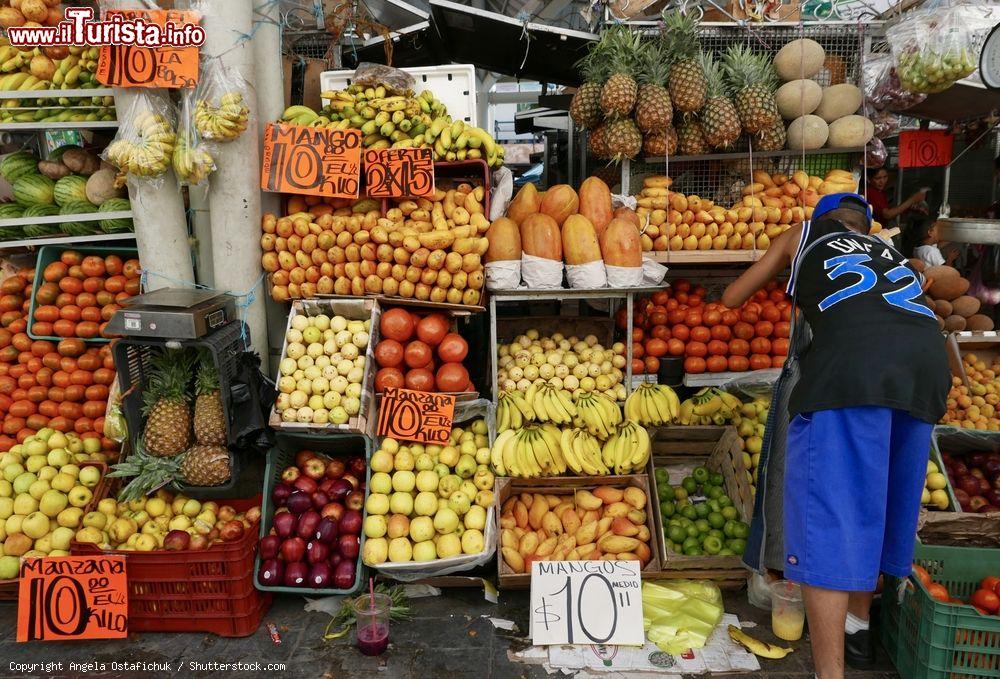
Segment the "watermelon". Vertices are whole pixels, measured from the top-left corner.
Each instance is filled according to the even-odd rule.
[[[0,162],[0,173],[7,181],[12,183],[18,179],[24,176],[37,173],[37,166],[39,159],[31,153],[26,151],[18,151],[3,158]]]
[[[128,231],[133,231],[133,222],[131,218],[123,219],[104,219],[100,220],[100,229],[106,233],[116,233]],[[111,212],[132,210],[130,203],[127,199],[117,198],[113,198],[105,201],[100,205],[99,212]]]
[[[91,235],[96,233],[100,233],[99,221],[73,221],[60,223],[59,227],[62,232],[68,235],[79,236]],[[59,209],[59,214],[63,215],[80,214],[92,214],[97,212],[98,208],[88,201],[74,201],[65,204]]]
[[[55,184],[53,194],[55,202],[60,206],[72,202],[87,201],[86,190],[87,181],[84,177],[75,175],[69,175],[58,180]]]
[[[23,176],[13,182],[13,196],[16,202],[24,206],[41,205],[51,205],[54,201],[54,191],[55,183],[43,175],[36,173]]]
[[[20,218],[23,213],[23,208],[13,203],[8,203],[4,204],[0,204],[0,219],[11,219]],[[0,227],[0,240],[12,240],[19,239],[24,237],[23,226],[8,226]]]
[[[24,226],[24,233],[29,237],[40,237],[59,233],[59,228],[58,224],[52,223],[44,224],[29,224]],[[27,207],[24,211],[23,217],[26,218],[59,215],[59,209],[53,205],[32,205]]]
[[[23,214],[24,208],[14,203],[5,203],[0,205],[0,219],[7,219],[20,218]]]

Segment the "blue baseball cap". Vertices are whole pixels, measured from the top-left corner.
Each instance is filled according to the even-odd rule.
[[[822,197],[813,210],[812,220],[817,220],[827,213],[835,209],[842,208],[854,210],[864,214],[870,223],[873,217],[871,207],[867,201],[859,194],[846,192],[831,194]]]

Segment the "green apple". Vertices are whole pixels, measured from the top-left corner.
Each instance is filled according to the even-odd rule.
[[[473,505],[463,517],[464,526],[468,529],[478,530],[481,531],[485,529],[487,514],[486,509],[478,505]]]
[[[169,530],[186,530],[191,527],[192,523],[190,517],[182,514],[171,517],[168,526]]]
[[[40,501],[44,494],[51,489],[49,482],[44,480],[37,480],[28,487],[28,494]]]
[[[493,473],[487,469],[481,469],[476,471],[473,480],[474,485],[480,490],[489,490],[493,488],[495,479]]]
[[[437,541],[437,549],[439,558],[448,558],[460,555],[462,553],[461,538],[453,533],[440,536]]]
[[[135,542],[136,549],[139,551],[154,551],[158,546],[156,538],[148,534],[140,534],[137,538]]]
[[[435,464],[433,456],[426,452],[423,452],[416,456],[415,461],[415,469],[419,472],[433,470]]]
[[[0,556],[0,580],[6,580],[18,578],[20,561],[18,557],[14,556]]]
[[[441,451],[438,457],[439,462],[453,468],[457,465],[460,460],[461,455],[458,449],[452,446],[445,446]]]
[[[51,488],[67,493],[72,490],[76,483],[75,477],[61,470],[49,483],[50,483]]]
[[[338,405],[338,406],[329,409],[329,418],[330,422],[339,425],[345,424],[349,421],[350,417],[348,413],[343,407]]]
[[[91,501],[93,494],[91,490],[82,486],[75,486],[67,494],[69,502],[72,506],[83,508]]]
[[[75,538],[77,542],[86,543],[99,544],[103,542],[105,538],[100,529],[94,526],[86,526],[76,532]]]
[[[194,499],[189,499],[183,504],[182,511],[183,514],[191,518],[196,518],[201,511],[201,503]]]
[[[26,439],[23,445],[23,452],[28,456],[43,455],[47,455],[50,449],[45,440],[40,439],[37,436]]]
[[[405,537],[398,537],[391,540],[388,545],[387,554],[389,561],[394,563],[407,562],[411,561],[412,557],[412,546],[410,540]]]
[[[475,457],[476,462],[480,465],[489,465],[491,458],[491,451],[489,447],[481,447],[476,450]]]
[[[416,487],[419,492],[431,492],[436,491],[440,480],[437,474],[431,470],[421,470],[416,477]]]
[[[385,562],[388,557],[388,548],[389,542],[383,537],[377,538],[368,538],[366,541],[362,551],[362,559],[365,564],[371,566],[375,566]]]
[[[49,451],[46,457],[48,465],[58,468],[60,468],[71,463],[70,453],[64,448],[58,448]]]
[[[75,532],[72,528],[64,526],[60,526],[53,531],[50,537],[52,549],[67,550],[70,548],[70,544],[74,536]]]
[[[472,481],[467,479],[462,482],[458,490],[470,498],[474,498],[478,491],[478,489]]]
[[[37,511],[38,507],[38,500],[27,494],[15,496],[13,506],[15,516],[16,515],[26,516],[31,513]]]
[[[106,515],[98,511],[92,511],[83,516],[82,523],[83,527],[94,527],[99,530],[103,530],[107,524],[107,519]]]
[[[400,514],[394,514],[388,518],[387,527],[387,536],[391,539],[409,536],[410,521],[408,516]]]
[[[13,510],[14,502],[12,498],[8,497],[0,497],[0,520],[4,521],[13,514]]]
[[[433,561],[437,559],[437,552],[435,544],[431,539],[426,541],[418,542],[413,546],[412,555],[414,561],[421,562]]]
[[[89,455],[93,455],[99,453],[101,450],[101,441],[97,438],[88,438],[82,440],[83,452]]]
[[[33,550],[41,552],[47,555],[53,548],[50,534],[46,534],[40,538],[36,539],[33,546]]]
[[[384,493],[371,492],[365,502],[365,508],[369,515],[384,515],[388,513],[390,509],[390,497]]]
[[[59,448],[65,448],[69,442],[68,438],[63,432],[53,431],[46,441],[47,446],[50,451]]]
[[[445,534],[451,533],[455,531],[459,524],[459,518],[456,512],[450,508],[438,509],[433,521],[433,527],[438,533]]]
[[[381,538],[387,533],[387,521],[384,515],[369,515],[364,522],[364,532],[367,538]]]
[[[474,475],[477,467],[477,463],[473,455],[461,455],[455,467],[455,473],[463,479],[469,479]]]
[[[50,465],[46,465],[46,466],[40,469],[37,474],[38,479],[51,482],[51,481],[58,473],[58,469]]]
[[[393,461],[395,471],[412,471],[414,469],[415,463],[414,455],[410,450],[401,448],[395,455]]]
[[[462,516],[470,510],[471,504],[471,498],[462,491],[457,491],[448,498],[448,506],[457,516]]]
[[[408,516],[413,512],[413,497],[407,492],[394,492],[390,497],[390,511],[395,514],[400,514]]]
[[[88,488],[93,488],[97,486],[101,479],[100,469],[93,466],[86,466],[81,468],[78,479],[80,484]]]
[[[438,493],[440,497],[447,498],[452,494],[460,489],[461,485],[461,478],[453,474],[449,474],[441,479],[438,486]]]
[[[393,491],[392,479],[387,472],[377,472],[372,474],[369,483],[369,491],[372,493],[378,493],[388,495]],[[374,463],[374,455],[372,459]]]
[[[396,471],[392,476],[392,483],[394,491],[408,493],[413,490],[415,483],[415,476],[413,472],[409,470],[404,470],[402,471]]]
[[[468,529],[462,535],[461,542],[462,551],[466,554],[480,554],[485,548],[485,542],[483,533],[477,529]]]
[[[393,454],[387,451],[383,448],[379,448],[372,456],[370,463],[371,470],[374,472],[388,473],[394,471]]]
[[[39,510],[49,517],[57,517],[67,506],[68,502],[68,498],[66,494],[58,490],[48,489],[39,497]]]
[[[49,517],[40,511],[35,511],[25,517],[21,525],[21,531],[29,537],[36,540],[48,534],[49,532]]]
[[[100,500],[97,507],[97,511],[109,515],[117,515],[118,507],[117,501],[113,498],[105,498]]]
[[[444,478],[446,476],[450,474],[450,469],[446,464],[438,463],[434,466],[433,470],[440,478]]]
[[[24,466],[28,472],[37,473],[40,469],[48,464],[47,459],[45,455],[31,455],[24,461]]]
[[[11,482],[5,479],[0,478],[0,497],[12,498],[14,494],[13,489]]]
[[[435,531],[435,525],[431,518],[426,516],[419,516],[410,521],[409,534],[414,543],[430,540],[434,537]]]
[[[67,449],[71,454],[77,455],[85,452],[85,448],[82,440],[77,437],[73,437],[67,445]]]
[[[21,494],[28,493],[31,485],[37,481],[37,477],[34,473],[28,472],[23,472],[14,479],[12,484],[15,494]]]
[[[438,497],[432,492],[419,492],[414,501],[414,509],[415,513],[421,516],[432,516],[438,511]]]

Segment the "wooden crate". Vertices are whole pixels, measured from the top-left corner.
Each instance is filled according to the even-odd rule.
[[[723,474],[726,494],[731,498],[743,521],[749,524],[753,508],[752,488],[747,478],[743,455],[735,428],[728,426],[692,426],[661,428],[654,434],[651,458],[647,466],[647,474],[654,494],[658,497],[654,470],[659,467],[669,466],[674,471],[670,481],[676,486],[695,466],[705,465],[710,471]],[[689,556],[667,553],[662,517],[657,506],[653,519],[659,540],[661,563],[664,573],[677,572],[676,577],[721,580],[745,580],[748,573],[739,556]]]
[[[531,573],[518,574],[507,566],[500,551],[499,545],[500,525],[500,511],[505,501],[513,495],[523,493],[534,493],[558,495],[570,495],[581,489],[591,490],[601,486],[614,486],[619,487],[632,486],[640,488],[647,496],[647,526],[650,532],[649,548],[651,552],[651,558],[641,574],[644,579],[653,578],[660,570],[661,538],[663,533],[657,531],[652,516],[658,511],[650,480],[645,474],[635,475],[592,477],[558,477],[534,479],[526,479],[502,477],[495,479],[495,506],[497,510],[494,516],[496,522],[498,545],[497,552],[498,574],[498,587],[510,589],[521,589],[530,587]]]

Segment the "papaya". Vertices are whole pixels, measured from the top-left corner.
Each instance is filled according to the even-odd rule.
[[[642,225],[638,214],[630,208],[622,206],[616,209],[613,214],[613,218],[624,218],[632,222],[637,229],[641,229]]]
[[[520,234],[523,253],[542,258],[562,262],[562,244],[559,226],[551,216],[543,213],[528,215],[520,225]]]
[[[502,217],[493,222],[489,228],[486,235],[489,243],[485,258],[485,262],[520,260],[522,252],[519,227],[514,221],[506,217]]]
[[[551,187],[546,191],[541,200],[540,206],[538,211],[551,217],[556,222],[557,226],[561,226],[569,216],[578,212],[580,202],[577,193],[568,184],[560,184]]]
[[[567,265],[579,265],[601,260],[602,256],[597,233],[595,227],[588,218],[581,214],[574,214],[567,218],[562,227],[562,246],[564,259]]]
[[[541,200],[536,187],[533,183],[526,183],[518,192],[512,200],[507,209],[507,217],[519,225],[528,215],[538,213]]]
[[[610,223],[600,238],[600,247],[606,265],[622,267],[640,267],[642,263],[642,249],[639,231],[635,224],[627,218],[616,217]]]
[[[598,236],[602,233],[613,218],[611,203],[611,191],[607,184],[599,178],[591,176],[584,180],[579,189],[579,213],[590,221]]]

